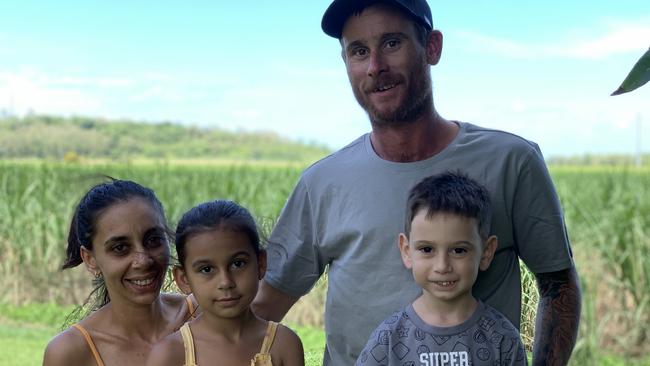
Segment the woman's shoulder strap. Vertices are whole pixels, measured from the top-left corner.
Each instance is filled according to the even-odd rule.
[[[195,319],[195,308],[194,304],[192,300],[192,294],[185,296],[185,300],[187,304],[188,308],[188,314],[190,319]]]
[[[72,326],[75,328],[82,334],[86,341],[96,361],[98,366],[104,366],[104,364],[94,343],[90,335],[84,327],[77,323]]]

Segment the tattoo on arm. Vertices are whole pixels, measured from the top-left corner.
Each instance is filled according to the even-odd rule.
[[[581,306],[581,295],[578,276],[574,267],[569,269],[550,273],[536,274],[539,292],[539,302],[536,319],[535,338],[533,353],[533,365],[567,365],[577,337]]]

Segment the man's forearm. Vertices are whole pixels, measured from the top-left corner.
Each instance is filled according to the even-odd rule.
[[[287,313],[290,309],[299,299],[274,288],[265,281],[261,279],[259,289],[256,297],[251,305],[253,312],[260,317],[264,319],[279,322]]]
[[[574,268],[556,272],[536,274],[539,292],[539,303],[536,317],[535,340],[533,350],[533,365],[566,365],[576,342],[579,324],[581,307],[581,294],[578,276]]]

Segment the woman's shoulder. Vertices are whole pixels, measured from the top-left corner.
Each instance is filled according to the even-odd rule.
[[[49,342],[45,349],[43,365],[46,366],[88,364],[95,359],[89,345],[81,331],[73,327],[71,327],[58,334],[53,338]]]
[[[278,323],[274,341],[271,347],[271,352],[272,354],[277,352],[281,360],[281,365],[301,366],[304,365],[304,352],[301,340],[295,332],[286,326]]]
[[[198,309],[198,304],[196,300],[192,294],[188,295],[181,294],[175,293],[161,293],[160,297],[163,303],[167,306],[175,310],[177,320],[179,320],[181,324],[190,319],[195,317],[199,314]]]
[[[185,349],[182,337],[179,330],[167,336],[157,343],[154,346],[149,354],[146,365],[177,365],[182,364],[185,360]]]

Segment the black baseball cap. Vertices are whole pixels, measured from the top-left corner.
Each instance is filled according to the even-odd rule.
[[[392,5],[403,10],[404,12],[412,17],[427,29],[432,31],[432,17],[430,8],[425,0],[334,0],[324,13],[321,24],[323,31],[328,35],[335,38],[340,39],[342,35],[342,29],[344,24],[351,14],[371,5],[378,3]]]

